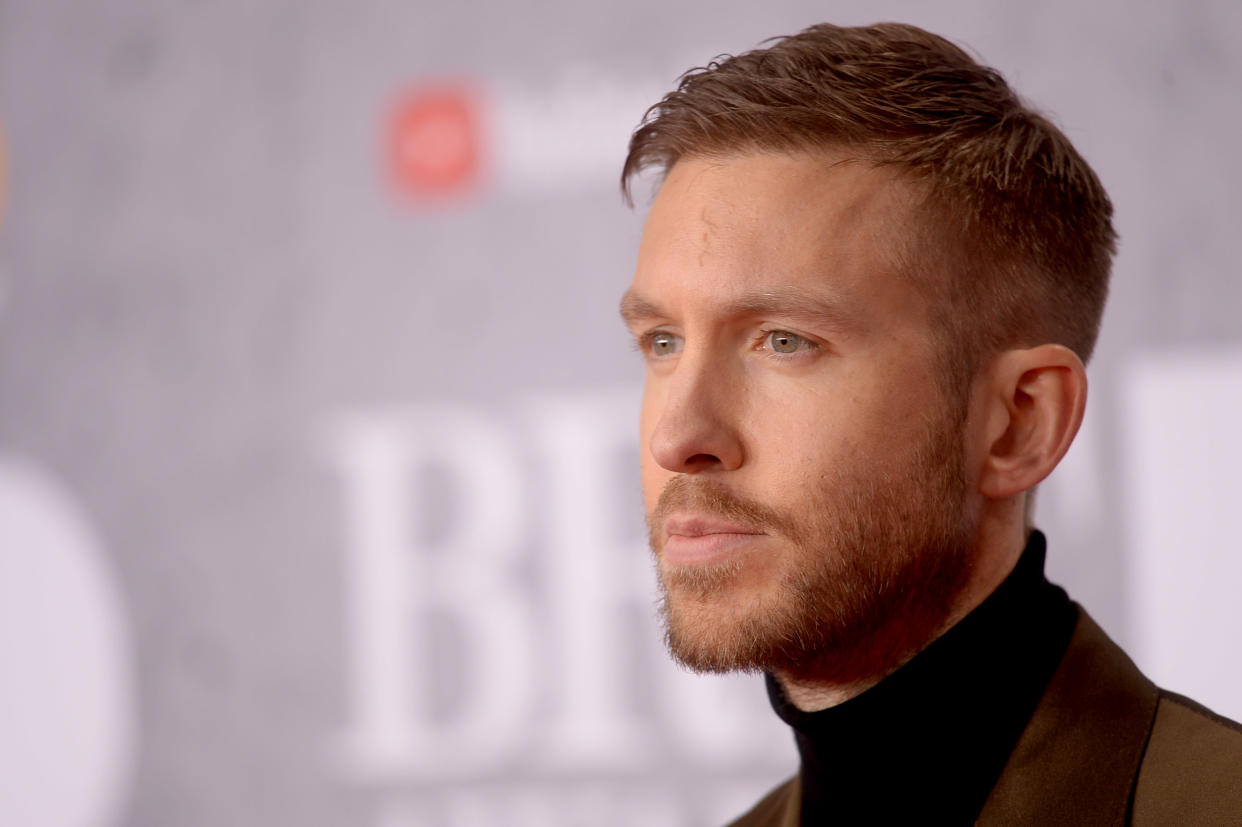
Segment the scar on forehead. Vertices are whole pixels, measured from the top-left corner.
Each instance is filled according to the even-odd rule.
[[[711,248],[713,235],[718,231],[718,227],[714,220],[710,217],[708,205],[704,205],[701,209],[699,218],[704,227],[701,238],[701,243],[698,258],[698,263],[701,268],[705,267],[706,260]]]

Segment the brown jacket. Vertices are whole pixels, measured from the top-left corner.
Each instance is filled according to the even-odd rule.
[[[1158,689],[1082,609],[1068,649],[975,823],[985,825],[1242,825],[1242,726],[1216,715],[1190,700]],[[799,779],[795,777],[770,793],[731,827],[799,827]]]

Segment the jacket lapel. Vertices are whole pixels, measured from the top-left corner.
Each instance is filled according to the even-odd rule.
[[[729,827],[799,827],[800,817],[800,775],[795,775],[792,779],[780,785],[769,793],[748,812],[730,824]]]
[[[1079,616],[1069,647],[976,822],[981,825],[1058,824],[1125,825],[1137,773],[1157,708],[1158,690],[1082,609],[1078,607]]]

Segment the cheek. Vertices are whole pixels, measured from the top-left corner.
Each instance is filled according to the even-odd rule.
[[[899,402],[898,396],[877,386],[865,376],[843,377],[825,388],[824,382],[796,387],[786,386],[778,393],[755,394],[747,412],[745,429],[752,466],[764,478],[767,489],[797,498],[846,479],[883,473],[903,453],[905,444],[916,434],[921,412]]]
[[[766,473],[788,474],[791,485],[809,481],[823,472],[823,468],[837,465],[855,454],[867,428],[864,406],[856,394],[850,391],[828,392],[817,386],[793,387],[787,385],[775,393],[752,393],[746,412],[743,430],[748,448],[748,458],[753,465],[763,467]]]

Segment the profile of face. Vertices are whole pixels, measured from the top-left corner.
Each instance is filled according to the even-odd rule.
[[[642,481],[652,546],[661,583],[667,642],[676,658],[697,671],[764,670],[807,678],[857,680],[925,644],[943,624],[968,575],[970,523],[963,445],[964,406],[942,387],[926,299],[899,267],[894,241],[910,213],[911,190],[892,170],[820,152],[814,155],[746,154],[722,158],[685,157],[676,163],[663,184],[646,223],[633,282],[622,303],[622,313],[645,359],[646,377],[641,417]]]

